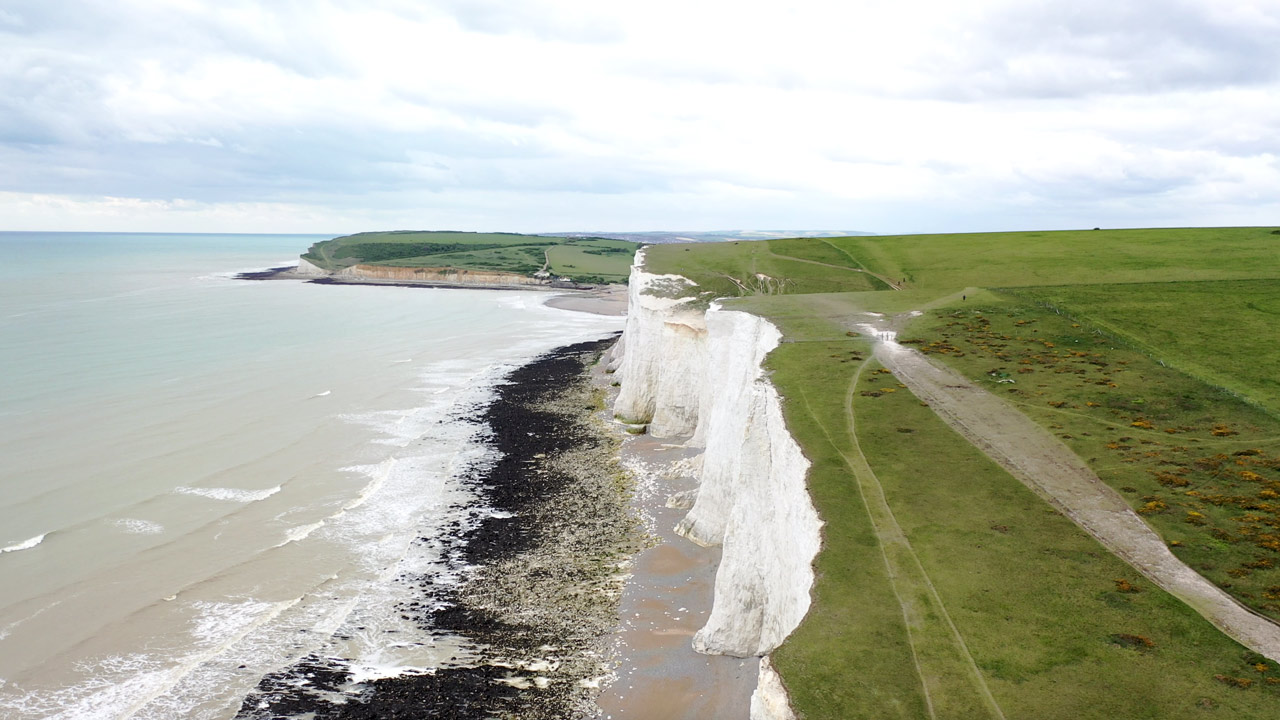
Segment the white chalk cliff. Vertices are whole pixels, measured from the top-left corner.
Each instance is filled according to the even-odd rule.
[[[308,260],[304,257],[300,257],[296,271],[299,275],[318,276],[326,276],[330,274],[328,271],[316,265]]]
[[[812,562],[820,546],[820,521],[807,492],[805,480],[809,464],[784,424],[780,399],[761,367],[763,359],[780,341],[781,333],[762,317],[675,298],[676,293],[692,283],[678,276],[645,273],[642,249],[631,271],[629,316],[622,342],[608,361],[617,370],[621,386],[614,413],[631,422],[649,422],[649,433],[662,438],[687,437],[689,445],[704,448],[696,501],[677,530],[701,545],[723,545],[712,610],[706,625],[694,636],[693,646],[698,652],[746,657],[768,655],[795,629],[808,610],[813,579]],[[770,682],[752,717],[787,717],[775,709],[787,707],[780,683],[763,660],[760,674]]]
[[[623,337],[621,359],[618,372],[623,381],[620,393],[615,403],[615,414],[629,421],[649,424],[649,433],[655,437],[666,438],[688,435],[694,431],[699,413],[700,389],[697,383],[704,371],[707,347],[704,311],[693,306],[688,300],[673,296],[691,283],[677,275],[653,275],[643,271],[640,251],[630,273],[628,315]]]

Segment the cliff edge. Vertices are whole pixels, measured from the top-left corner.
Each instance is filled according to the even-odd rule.
[[[763,359],[781,340],[781,332],[764,318],[712,304],[707,308],[686,296],[694,283],[678,275],[656,275],[643,271],[643,249],[636,256],[629,282],[630,308],[625,333],[609,359],[622,385],[614,413],[629,423],[647,423],[650,433],[659,438],[683,438],[689,446],[703,448],[697,498],[677,530],[699,545],[722,545],[721,563],[716,578],[712,611],[705,626],[694,635],[693,648],[702,653],[762,658],[759,683],[752,704],[752,719],[791,717],[782,684],[766,658],[796,628],[808,610],[813,579],[812,563],[820,545],[820,521],[808,494],[805,480],[809,464],[784,424],[780,399],[763,369]]]

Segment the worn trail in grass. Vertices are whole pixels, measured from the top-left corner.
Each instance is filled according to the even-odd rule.
[[[845,399],[845,431],[848,451],[842,450],[841,455],[853,476],[878,538],[882,555],[911,639],[912,651],[932,717],[1004,718],[1004,714],[992,696],[965,643],[885,498],[884,490],[862,451],[858,440],[853,405],[854,394],[859,380],[867,365],[865,360],[851,378]]]
[[[1280,570],[1275,559],[1280,543],[1280,424],[1266,409],[1155,360],[1122,340],[1090,325],[1088,317],[1067,317],[1007,295],[992,294],[977,305],[948,307],[917,319],[908,343],[999,395],[1066,445],[1153,527],[1177,557],[1248,607],[1280,621]],[[1258,352],[1269,343],[1266,337],[1247,337],[1239,339],[1242,352]]]
[[[1173,555],[1160,537],[1068,447],[1017,410],[956,373],[931,364],[923,355],[894,342],[878,343],[875,356],[956,431],[1073,520],[1115,554],[1201,614],[1223,632],[1273,660],[1280,662],[1280,626],[1249,610]]]

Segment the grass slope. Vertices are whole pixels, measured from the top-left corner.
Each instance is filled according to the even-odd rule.
[[[727,275],[747,284],[757,271],[787,280],[787,292],[834,292],[885,288],[884,283],[863,288],[847,286],[849,273],[858,271],[914,289],[953,290],[968,287],[996,287],[1273,278],[1280,274],[1280,234],[1269,228],[1197,228],[856,237],[659,246],[647,250],[646,264],[656,272],[680,273],[725,295],[741,295]],[[767,264],[782,257],[791,261],[780,265]]]
[[[705,295],[738,296],[727,305],[766,316],[783,330],[784,342],[766,361],[783,401],[789,428],[812,462],[809,489],[825,524],[811,613],[773,658],[803,718],[972,717],[1102,718],[1269,717],[1280,715],[1280,675],[1174,598],[1153,586],[956,434],[868,358],[870,345],[853,331],[860,313],[917,314],[902,337],[1018,404],[1027,415],[1053,431],[1137,508],[1187,563],[1260,612],[1280,617],[1280,437],[1275,382],[1280,236],[1260,227],[806,239],[655,247],[646,251],[647,270],[691,277]]]
[[[1173,597],[1156,588],[948,428],[890,376],[866,374],[854,399],[860,438],[897,517],[998,704],[1009,718],[1198,718],[1210,707],[1235,718],[1271,716],[1280,705],[1280,673],[1270,667],[1260,673],[1255,658]],[[1219,676],[1250,679],[1252,687],[1242,691],[1215,678]]]
[[[681,274],[698,283],[700,290],[712,292],[717,296],[740,296],[756,294],[786,294],[848,292],[883,289],[889,287],[878,278],[863,271],[851,263],[827,263],[840,258],[825,253],[814,257],[792,255],[798,241],[756,241],[691,245],[658,245],[647,248],[645,254],[646,266],[651,272]],[[802,240],[798,243],[829,247],[823,240]]]
[[[907,281],[908,288],[1008,287],[1038,285],[1092,284],[1187,280],[1213,280],[1275,277],[1280,266],[1280,237],[1269,228],[1200,228],[1191,229],[1152,229],[866,237],[833,239],[829,241],[880,274]]]

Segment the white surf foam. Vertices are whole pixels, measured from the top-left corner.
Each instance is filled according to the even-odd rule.
[[[60,720],[86,720],[92,718],[130,718],[167,693],[205,663],[226,652],[247,636],[299,602],[300,598],[278,602],[243,601],[239,602],[193,602],[192,608],[194,615],[189,631],[193,638],[193,651],[175,661],[143,652],[102,657],[79,665],[75,669],[87,679],[77,684],[52,692],[13,693],[0,696],[0,717],[37,717]]]
[[[130,534],[153,535],[162,533],[165,529],[163,525],[156,522],[134,518],[122,518],[114,521],[114,525],[125,532]]]
[[[234,488],[208,488],[176,487],[173,492],[180,494],[202,497],[214,500],[245,503],[263,500],[277,493],[282,489],[280,485],[262,490],[253,490]]]
[[[343,506],[343,512],[355,509],[362,505],[382,487],[395,468],[397,461],[393,456],[376,465],[370,466],[355,466],[342,469],[345,471],[362,473],[371,478],[370,482],[365,486],[355,498]]]
[[[5,553],[16,552],[30,549],[35,547],[42,543],[48,533],[33,537],[22,542],[13,544],[0,549],[0,553]]]
[[[210,281],[236,279],[242,274],[264,272],[281,268],[296,268],[298,264],[297,258],[280,261],[276,263],[262,267],[246,267],[241,269],[228,271],[222,271],[195,276],[194,279],[198,281]]]
[[[322,527],[326,524],[324,520],[320,520],[309,524],[299,526],[289,529],[286,533],[285,539],[274,547],[281,547],[292,542],[298,542],[307,538],[316,530]]]

